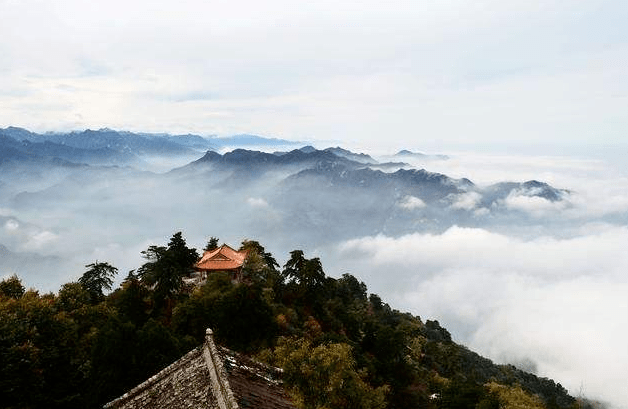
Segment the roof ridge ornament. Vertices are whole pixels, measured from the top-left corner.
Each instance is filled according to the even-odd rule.
[[[220,409],[240,409],[229,383],[227,373],[224,368],[223,363],[213,339],[213,331],[207,327],[206,332],[205,343],[203,347],[203,357],[208,368],[212,389],[216,392],[215,397]]]

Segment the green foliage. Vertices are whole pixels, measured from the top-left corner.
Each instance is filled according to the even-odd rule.
[[[142,325],[148,318],[148,311],[150,307],[150,291],[131,270],[128,275],[122,283],[120,288],[110,295],[108,301],[112,306],[116,307],[119,313],[124,321],[129,321],[136,325]]]
[[[182,281],[198,258],[196,250],[187,247],[181,233],[175,233],[167,246],[151,246],[142,253],[147,261],[136,274],[132,270],[116,291],[105,296],[103,291],[110,289],[115,268],[105,263],[92,263],[78,282],[64,284],[57,295],[26,291],[16,276],[0,281],[0,389],[3,407],[15,408],[44,407],[82,408],[99,407],[145,380],[203,341],[206,328],[212,328],[219,343],[239,351],[262,354],[269,362],[284,367],[285,380],[303,408],[457,408],[496,409],[500,407],[542,407],[568,409],[577,403],[560,384],[521,371],[511,366],[496,365],[452,341],[450,333],[438,323],[394,310],[374,294],[367,295],[367,286],[348,273],[337,279],[326,276],[319,259],[307,259],[301,250],[294,250],[280,273],[275,258],[257,241],[243,241],[241,249],[248,251],[243,283],[233,283],[228,274],[211,273],[203,287],[183,290]]]
[[[189,334],[195,337],[200,343],[203,339],[206,328],[212,328],[218,340],[233,348],[241,350],[250,350],[269,344],[276,332],[276,325],[273,319],[272,309],[262,294],[262,289],[258,286],[254,286],[232,282],[227,274],[213,274],[199,291],[193,293],[190,298],[176,307],[173,314],[173,325],[179,334]]]
[[[285,278],[289,280],[289,283],[297,285],[301,290],[310,291],[321,288],[324,284],[325,280],[325,276],[320,259],[316,258],[312,259],[306,259],[302,250],[295,250],[290,253],[290,258],[285,265],[282,274]]]
[[[55,303],[60,310],[65,311],[74,311],[79,309],[86,305],[90,304],[92,299],[90,294],[82,284],[78,282],[69,283],[63,284],[55,301]]]
[[[495,393],[490,389],[484,386],[472,382],[456,379],[448,384],[446,388],[441,392],[437,402],[438,408],[449,409],[465,409],[469,408],[482,409],[500,409],[500,401]]]
[[[79,278],[79,282],[88,293],[93,304],[100,302],[104,298],[103,289],[110,290],[113,283],[113,278],[117,273],[118,269],[106,262],[102,263],[97,261],[94,263],[86,265],[87,271]]]
[[[0,389],[3,393],[3,404],[9,407],[28,407],[43,399],[45,392],[45,379],[41,369],[41,363],[43,352],[41,347],[36,341],[39,336],[36,325],[50,320],[52,312],[47,302],[43,301],[36,292],[27,292],[19,299],[0,299]]]
[[[427,320],[425,324],[425,328],[426,336],[431,339],[440,342],[451,342],[451,336],[449,332],[444,328],[442,328],[437,320]]]
[[[326,278],[319,258],[305,259],[303,251],[299,250],[295,250],[290,253],[290,258],[286,263],[282,272],[282,276],[287,282],[283,291],[284,301],[289,304],[296,304],[302,309],[305,316],[315,313],[320,314],[322,306],[322,298],[325,288]]]
[[[386,394],[388,390],[387,386],[373,388],[364,380],[368,377],[365,371],[357,370],[351,348],[348,344],[340,343],[321,345],[315,347],[306,339],[283,339],[274,351],[276,363],[284,369],[284,381],[292,390],[300,407],[306,409],[348,408],[355,409],[377,409],[386,407]]]
[[[20,299],[6,298],[0,300],[0,387],[4,407],[38,407],[81,408],[87,406],[87,397],[80,392],[88,389],[91,345],[95,333],[110,312],[105,305],[92,305],[87,294],[79,283],[65,284],[58,297],[52,294],[41,295],[34,291],[27,291]]]
[[[99,331],[93,346],[91,356],[92,362],[90,376],[90,395],[93,405],[100,405],[122,394],[132,387],[142,382],[173,362],[195,345],[184,337],[176,337],[170,329],[154,319],[149,319],[143,326],[136,326],[130,322],[123,322],[118,316],[112,315]]]
[[[495,382],[490,382],[486,386],[494,396],[496,396],[500,404],[498,408],[505,409],[543,409],[544,407],[543,403],[539,397],[525,392],[520,386],[516,385],[511,386],[501,385]]]
[[[208,242],[203,250],[206,251],[211,251],[216,249],[220,246],[218,246],[219,240],[218,238],[212,236],[208,241]]]
[[[91,351],[90,385],[91,395],[93,399],[92,404],[103,403],[123,393],[126,386],[141,382],[138,378],[138,371],[135,366],[135,347],[137,343],[136,328],[132,323],[120,321],[118,317],[112,316],[99,330]]]
[[[20,279],[15,275],[1,281],[0,282],[0,295],[13,298],[19,298],[25,293],[25,289],[22,284]]]
[[[176,297],[182,288],[183,284],[182,278],[189,275],[192,271],[192,267],[199,257],[198,252],[194,249],[188,247],[180,231],[172,236],[167,247],[153,245],[141,253],[148,261],[138,269],[138,274],[142,282],[153,289],[153,296],[156,311],[159,315],[165,310],[165,318],[168,319]]]
[[[263,246],[257,241],[253,240],[244,240],[241,245],[239,251],[245,250],[249,253],[249,257],[252,253],[256,254],[263,259],[264,267],[271,270],[276,271],[279,266],[276,260],[271,253],[267,252]]]

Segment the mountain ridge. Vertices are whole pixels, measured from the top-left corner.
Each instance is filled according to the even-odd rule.
[[[294,145],[299,143],[282,139],[261,137],[261,136],[244,134],[225,137],[204,137],[193,134],[175,135],[164,133],[148,133],[124,131],[119,131],[108,128],[103,128],[96,130],[87,129],[80,131],[35,133],[23,128],[9,126],[0,130],[0,136],[18,143],[12,147],[26,153],[49,158],[56,157],[79,163],[103,165],[142,165],[142,159],[146,156],[194,156],[200,151],[215,150],[229,145],[240,146],[256,145],[261,146],[279,146]],[[13,152],[15,160],[27,158],[21,157]]]

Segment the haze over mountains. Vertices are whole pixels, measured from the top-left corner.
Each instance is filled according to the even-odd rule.
[[[206,138],[196,135],[178,135],[122,132],[109,129],[89,130],[64,133],[51,133],[40,134],[16,127],[9,127],[0,130],[2,154],[0,160],[40,160],[61,159],[76,163],[112,165],[131,165],[142,166],[145,158],[153,156],[195,156],[199,150],[204,151],[210,149],[216,150],[229,146],[274,146],[295,144],[294,142],[251,135],[237,135],[229,137],[216,137]]]
[[[403,151],[383,163],[366,154],[354,152],[338,147],[319,150],[311,146],[271,153],[240,148],[221,154],[216,151],[226,143],[266,145],[270,148],[288,145],[287,141],[240,136],[232,138],[204,138],[194,135],[139,134],[109,130],[37,134],[18,128],[8,128],[1,131],[3,178],[3,208],[36,209],[44,213],[58,205],[60,211],[72,203],[84,208],[80,213],[93,214],[94,195],[100,197],[99,202],[123,200],[121,207],[112,203],[108,210],[118,217],[153,207],[156,203],[144,203],[147,198],[160,194],[150,190],[139,196],[145,186],[154,186],[164,195],[158,202],[173,209],[188,208],[187,217],[207,216],[207,209],[222,213],[221,219],[236,219],[235,226],[224,226],[230,233],[263,234],[270,229],[276,237],[296,237],[304,247],[317,247],[335,241],[382,233],[395,236],[417,232],[442,232],[453,225],[476,226],[507,224],[525,224],[530,216],[524,211],[526,206],[535,205],[561,209],[570,207],[570,192],[536,180],[503,182],[480,186],[466,178],[455,178],[415,167],[398,159],[416,157],[447,161],[446,155],[431,156]],[[189,163],[162,174],[144,171],[161,158]],[[123,194],[134,199],[129,203],[115,193],[124,186],[135,191]],[[173,217],[164,209],[150,214],[160,217]],[[227,216],[222,211],[223,207],[231,210]],[[241,214],[233,212],[242,205]],[[130,187],[138,183],[144,186]]]
[[[38,134],[12,127],[0,130],[0,275],[19,274],[25,284],[56,292],[58,285],[81,276],[83,266],[96,260],[109,261],[124,272],[141,264],[140,251],[179,230],[184,231],[190,244],[201,248],[210,235],[235,244],[246,238],[260,239],[279,258],[296,247],[322,258],[331,276],[350,271],[400,308],[438,319],[459,339],[495,359],[535,367],[541,375],[555,377],[572,389],[584,382],[589,393],[618,403],[624,395],[618,378],[604,380],[602,366],[628,364],[628,358],[616,341],[623,338],[617,325],[628,322],[628,308],[617,291],[626,288],[625,271],[628,262],[617,247],[627,238],[626,178],[620,175],[601,184],[607,176],[600,163],[553,158],[507,158],[494,170],[471,154],[422,154],[412,147],[384,156],[337,147],[316,148],[302,143],[245,135],[227,138],[122,132],[107,130]],[[590,336],[577,331],[588,327],[617,353],[591,352],[570,340]],[[588,292],[600,301],[579,307],[559,294]],[[526,329],[538,327],[538,322],[550,323],[526,339]],[[599,316],[610,309],[616,310],[613,319]],[[621,365],[612,373],[626,374]]]

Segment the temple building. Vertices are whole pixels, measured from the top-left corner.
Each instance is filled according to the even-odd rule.
[[[193,266],[194,270],[200,273],[199,279],[202,281],[206,280],[208,273],[215,272],[230,272],[232,280],[237,281],[241,281],[242,268],[247,256],[247,250],[237,251],[225,244],[213,250],[205,251],[201,259]]]

